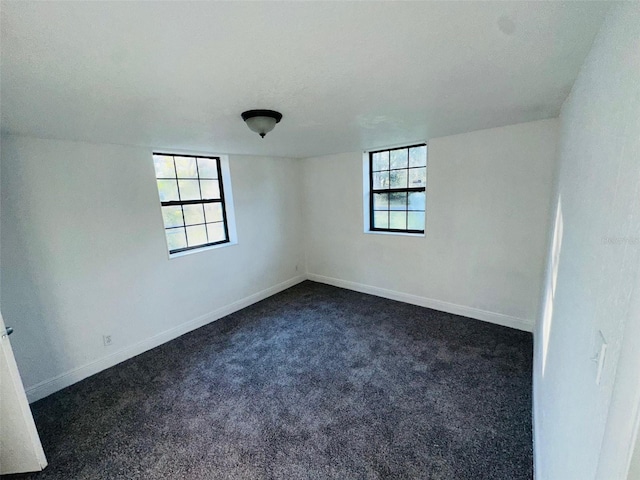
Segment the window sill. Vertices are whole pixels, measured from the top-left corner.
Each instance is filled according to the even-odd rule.
[[[205,247],[188,250],[171,254],[169,254],[169,259],[173,259],[193,254],[195,254],[211,250],[237,245],[238,241],[231,241],[229,242],[223,243],[215,245],[205,246]]]
[[[426,237],[425,233],[417,233],[395,232],[378,231],[374,230],[365,230],[364,233],[367,234],[392,235],[395,236],[420,237]]]

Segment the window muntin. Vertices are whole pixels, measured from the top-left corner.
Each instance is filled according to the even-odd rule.
[[[369,231],[408,233],[423,234],[425,228],[427,144],[419,144],[403,147],[373,151],[369,152]]]
[[[157,183],[165,229],[167,244],[171,254],[230,242],[220,156],[216,157],[161,153],[154,153],[153,156]]]

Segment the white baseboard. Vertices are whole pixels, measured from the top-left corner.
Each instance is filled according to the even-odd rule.
[[[305,275],[300,275],[256,293],[170,329],[160,333],[94,361],[63,373],[57,376],[26,388],[27,399],[31,403],[108,368],[176,338],[182,335],[244,308],[302,282],[306,279]]]
[[[541,431],[540,426],[540,413],[538,410],[537,393],[536,366],[534,363],[532,394],[532,422],[533,456],[533,460],[534,480],[542,480],[543,476],[541,464],[541,444],[539,436]]]
[[[531,399],[532,415],[533,473],[533,480],[541,480],[543,477],[541,463],[541,444],[540,440],[541,430],[540,426],[541,420],[541,412],[538,410],[539,406],[538,398],[539,382],[542,376],[540,362],[541,360],[540,349],[538,330],[533,331],[533,356],[532,383],[532,401]]]
[[[534,327],[533,321],[498,313],[487,311],[480,309],[451,303],[419,296],[372,286],[363,284],[310,273],[306,276],[310,280],[368,294],[399,301],[432,309],[467,317],[524,331],[532,332]]]
[[[220,308],[180,325],[160,333],[94,361],[28,387],[25,392],[30,403],[40,399],[110,367],[174,339],[182,335],[221,318],[293,286],[307,279],[318,282],[390,299],[476,319],[529,332],[533,331],[533,323],[527,320],[502,314],[427,298],[358,283],[315,274],[297,276]]]

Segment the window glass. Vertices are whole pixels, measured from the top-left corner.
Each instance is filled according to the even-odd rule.
[[[426,182],[427,148],[426,144],[416,145],[372,152],[369,153],[368,173],[369,177],[369,230],[405,233],[424,233],[425,225],[426,201]]]
[[[173,253],[229,242],[226,208],[219,157],[210,157],[183,155],[153,154],[157,183],[169,253]]]

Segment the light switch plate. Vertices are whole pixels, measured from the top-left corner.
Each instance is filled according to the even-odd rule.
[[[600,384],[606,356],[607,346],[608,346],[605,338],[602,332],[598,330],[597,340],[599,344],[596,345],[597,350],[596,357],[597,361],[596,384],[598,385]]]

